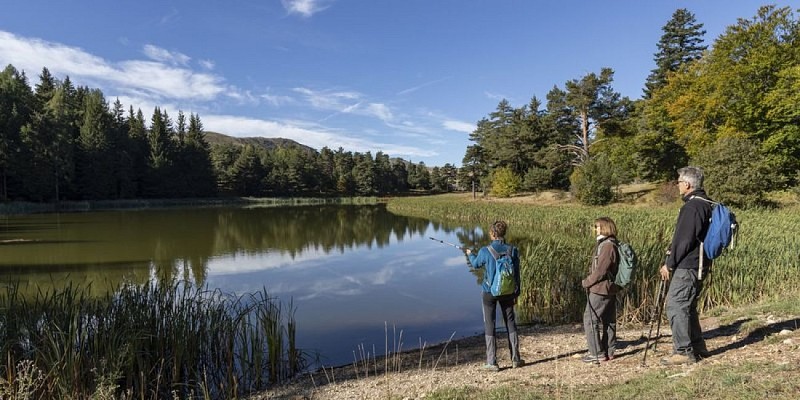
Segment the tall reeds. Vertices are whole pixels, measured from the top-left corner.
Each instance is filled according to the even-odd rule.
[[[293,311],[290,303],[288,313],[281,309],[281,305],[265,292],[236,296],[196,288],[187,283],[160,284],[153,282],[143,285],[125,285],[101,298],[89,296],[88,286],[69,285],[62,289],[53,289],[25,298],[16,284],[0,292],[0,337],[3,362],[0,366],[0,393],[25,386],[30,398],[98,398],[99,393],[113,394],[114,398],[156,399],[163,398],[235,398],[262,390],[301,371],[305,365],[303,354],[295,347]],[[35,387],[29,383],[31,376],[44,377]]]
[[[606,216],[613,218],[617,224],[620,239],[631,243],[639,258],[639,266],[631,286],[618,295],[622,321],[641,321],[647,319],[660,281],[658,270],[664,262],[666,250],[670,244],[680,204],[658,207],[609,206],[605,207],[562,206],[541,206],[468,200],[453,196],[436,196],[421,198],[398,198],[390,200],[386,208],[395,214],[428,218],[439,224],[485,227],[498,218],[509,222],[508,240],[521,248],[521,269],[523,288],[518,303],[520,319],[526,321],[563,322],[580,320],[585,303],[585,294],[579,283],[587,273],[594,241],[592,226],[595,217]],[[700,299],[700,309],[705,310],[715,306],[738,306],[800,289],[800,235],[796,234],[800,225],[800,214],[795,207],[778,210],[736,210],[740,231],[734,247],[714,262]],[[488,235],[473,243],[461,243],[466,246],[485,245],[489,240]]]

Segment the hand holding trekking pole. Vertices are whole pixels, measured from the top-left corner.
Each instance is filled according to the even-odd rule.
[[[662,280],[663,281],[668,281],[670,278],[670,272],[666,264],[666,259],[663,265],[661,266],[660,271],[659,270]],[[667,259],[668,258],[670,254],[670,250],[666,250],[666,257]]]

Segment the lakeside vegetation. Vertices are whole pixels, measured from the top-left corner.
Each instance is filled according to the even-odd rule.
[[[222,198],[187,198],[165,199],[138,199],[67,201],[54,203],[12,202],[0,203],[0,215],[41,213],[48,212],[62,212],[133,209],[148,209],[178,207],[182,208],[189,207],[223,206],[234,205],[241,206],[258,207],[310,205],[373,205],[379,202],[378,197],[286,197],[274,198],[252,197],[226,197]]]
[[[88,286],[70,286],[58,290],[40,291],[34,296],[22,296],[19,285],[9,285],[0,292],[0,354],[4,355],[0,368],[0,398],[29,398],[93,399],[236,398],[256,392],[292,376],[305,367],[305,356],[296,346],[292,303],[285,306],[265,292],[236,296],[199,288],[183,283],[151,283],[142,285],[125,285],[103,297],[89,296]]]
[[[585,294],[579,283],[587,272],[594,239],[591,227],[595,217],[608,216],[616,221],[620,239],[631,243],[637,253],[639,265],[630,287],[619,295],[622,302],[621,317],[623,321],[647,321],[660,279],[658,272],[671,239],[680,201],[663,206],[636,207],[618,204],[602,207],[590,207],[573,204],[546,206],[531,204],[475,200],[463,195],[442,195],[422,198],[396,198],[389,201],[387,208],[394,213],[437,220],[487,226],[497,218],[509,222],[508,240],[520,248],[523,286],[518,305],[521,320],[540,320],[550,323],[579,321],[585,304]],[[715,261],[699,300],[699,307],[702,312],[718,306],[738,306],[752,303],[782,293],[796,293],[800,288],[800,261],[794,249],[800,248],[800,237],[793,233],[800,224],[800,210],[796,205],[780,209],[753,209],[736,211],[741,228],[734,247]],[[473,247],[485,245],[489,237],[465,235],[460,238],[462,246]]]

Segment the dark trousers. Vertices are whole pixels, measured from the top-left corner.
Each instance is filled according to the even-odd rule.
[[[589,293],[587,303],[583,317],[584,327],[589,353],[593,356],[601,358],[606,356],[613,357],[616,347],[616,297]]]
[[[520,361],[519,346],[514,310],[515,296],[504,296],[496,298],[489,293],[483,292],[482,295],[484,330],[485,329],[487,364],[496,365],[496,341],[495,337],[496,309],[499,303],[502,317],[509,336],[509,350],[511,354],[512,361]]]
[[[702,287],[702,281],[697,279],[697,271],[686,269],[676,269],[672,277],[666,299],[666,311],[671,327],[674,351],[675,353],[687,355],[706,350],[706,346],[702,334],[697,307],[698,300]]]

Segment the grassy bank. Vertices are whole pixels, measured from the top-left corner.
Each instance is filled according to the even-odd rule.
[[[226,197],[222,198],[165,199],[132,199],[85,201],[68,201],[52,203],[12,202],[0,203],[0,215],[9,214],[22,214],[56,212],[73,212],[123,209],[147,209],[177,207],[207,207],[233,205],[258,207],[335,204],[348,205],[357,205],[376,204],[379,200],[375,197],[327,197],[313,198],[309,197],[287,198],[261,198],[239,197]]]
[[[608,215],[617,223],[620,239],[630,242],[636,251],[639,259],[639,268],[630,287],[619,296],[622,303],[621,316],[622,321],[644,321],[648,319],[659,283],[658,269],[662,264],[671,239],[680,203],[663,206],[638,206],[614,205],[603,207],[586,207],[572,204],[542,206],[521,201],[509,202],[490,201],[461,195],[442,195],[425,197],[391,199],[386,207],[393,213],[452,223],[485,227],[498,218],[509,222],[508,240],[518,245],[521,250],[522,293],[518,303],[519,313],[523,319],[557,323],[579,320],[585,305],[585,294],[578,284],[587,272],[594,238],[591,227],[595,218]],[[704,311],[721,306],[738,306],[753,303],[778,293],[796,293],[800,288],[800,259],[797,252],[800,247],[800,236],[795,233],[800,225],[800,208],[795,206],[774,210],[735,210],[741,228],[734,248],[714,262],[712,272],[706,280],[699,307]],[[476,237],[463,234],[461,245],[474,247],[488,243],[488,236]]]

